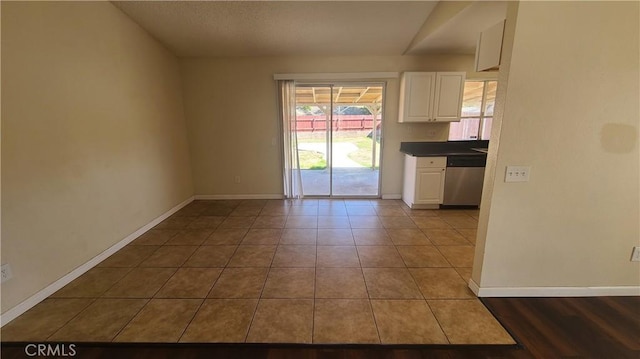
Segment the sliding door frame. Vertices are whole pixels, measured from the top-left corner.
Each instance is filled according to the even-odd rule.
[[[295,87],[329,87],[331,90],[331,100],[329,106],[330,114],[328,122],[325,126],[327,127],[327,165],[329,168],[329,195],[306,195],[304,192],[304,183],[302,183],[302,198],[381,198],[382,177],[383,151],[384,147],[383,143],[385,122],[386,102],[386,92],[387,80],[380,81],[363,79],[361,80],[314,81],[295,80]],[[381,102],[382,109],[379,120],[380,126],[380,137],[378,163],[378,174],[377,193],[374,195],[333,195],[333,129],[334,87],[345,87],[354,86],[361,86],[382,87],[382,98]],[[375,119],[372,131],[372,141],[376,141],[377,136]],[[375,168],[375,159],[372,160]]]

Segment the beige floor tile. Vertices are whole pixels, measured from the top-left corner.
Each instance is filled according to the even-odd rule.
[[[392,206],[387,205],[384,205],[380,206],[374,207],[376,212],[378,216],[383,217],[402,217],[407,216],[407,215],[401,207],[396,205],[390,205]]]
[[[477,228],[478,220],[465,215],[466,216],[461,216],[443,217],[444,221],[454,228],[459,229],[457,228],[464,229],[473,229]]]
[[[346,229],[350,228],[349,217],[345,216],[318,216],[318,228],[339,228]]]
[[[313,300],[305,299],[260,299],[246,342],[279,343],[312,343],[313,314]]]
[[[382,222],[380,220],[378,216],[350,216],[349,219],[352,228],[383,228]]]
[[[207,297],[212,298],[259,298],[265,283],[269,269],[267,268],[225,268]]]
[[[233,245],[216,245],[214,246],[203,246],[199,247],[183,266],[186,267],[197,267],[220,268],[225,267],[236,250],[237,246]]]
[[[473,267],[474,253],[475,249],[474,246],[467,245],[469,246],[439,246],[438,249],[446,259],[450,262],[453,267]]]
[[[462,236],[470,242],[470,243],[475,245],[476,241],[477,233],[477,229],[473,228],[460,228],[456,229]]]
[[[317,246],[334,245],[354,245],[354,242],[352,232],[350,229],[318,229]]]
[[[23,341],[44,341],[71,319],[91,304],[93,300],[88,298],[76,299],[55,299],[49,298],[38,304],[26,312],[1,328],[1,332],[2,342]]]
[[[192,222],[186,227],[189,229],[211,229],[213,230],[219,227],[220,224],[224,221],[225,217],[223,216],[200,216]]]
[[[272,267],[315,267],[316,263],[316,245],[280,245],[277,249],[272,263]]]
[[[179,342],[235,343],[244,342],[246,338],[258,301],[257,299],[207,299],[203,304],[181,338]]]
[[[437,215],[442,218],[459,217],[469,217],[469,215],[465,212],[468,210],[462,209],[440,209],[442,210],[437,210]]]
[[[191,255],[195,252],[198,247],[196,246],[162,246],[149,257],[140,264],[140,267],[179,267],[183,265]]]
[[[477,220],[479,217],[480,210],[478,209],[472,209],[468,210],[464,210],[465,213],[471,217]]]
[[[390,229],[409,229],[418,228],[414,222],[410,217],[405,216],[403,217],[380,217],[380,220],[385,228]]]
[[[227,216],[234,211],[234,207],[232,206],[220,205],[209,205],[204,211],[199,214],[202,216]]]
[[[181,231],[164,244],[166,245],[177,245],[196,246],[200,245],[213,233],[213,229],[186,229]]]
[[[256,219],[256,216],[244,216],[232,217],[230,216],[225,219],[219,228],[250,228]]]
[[[280,206],[274,206],[276,205],[270,206],[268,205],[263,208],[259,215],[260,216],[287,216],[289,212],[291,206],[284,204]]]
[[[468,241],[454,229],[424,229],[423,231],[432,243],[439,246],[448,245],[468,245],[472,244]]]
[[[462,299],[475,298],[475,296],[468,287],[467,282],[461,278],[459,274],[452,268],[411,268],[409,270],[423,295],[427,299]]]
[[[318,207],[316,206],[292,206],[289,210],[289,216],[317,216],[318,214]]]
[[[152,299],[120,333],[113,341],[118,342],[157,342],[174,343],[178,341],[184,330],[190,322],[203,301],[202,299]]]
[[[318,215],[321,216],[347,216],[347,212],[346,208],[343,203],[342,205],[319,206],[318,209]]]
[[[157,298],[205,298],[222,271],[222,268],[180,268],[165,284],[155,296]]]
[[[175,216],[175,215],[168,218],[159,224],[152,229],[184,229],[198,218],[194,216]]]
[[[287,245],[315,245],[317,237],[317,230],[313,229],[284,229],[283,233],[281,237],[280,244]]]
[[[231,258],[228,267],[270,267],[277,245],[239,245],[235,253]]]
[[[355,206],[347,205],[346,207],[347,215],[350,216],[376,216],[377,214],[373,207],[369,205],[360,206],[360,205]]]
[[[252,229],[248,231],[241,244],[246,245],[277,245],[280,240],[282,233],[282,229]]]
[[[184,207],[174,214],[174,216],[188,216],[186,217],[193,216],[198,216],[207,208],[206,204],[201,201],[194,201]]]
[[[394,246],[357,246],[357,250],[361,265],[363,268],[368,267],[405,267],[405,264]]]
[[[417,229],[388,229],[387,231],[393,243],[398,246],[403,245],[432,245],[432,244],[421,230]]]
[[[157,246],[162,245],[178,233],[181,230],[173,229],[151,229],[143,234],[132,242],[131,245],[153,245]]]
[[[362,268],[370,299],[421,299],[423,298],[411,275],[406,268]]]
[[[385,229],[353,229],[352,231],[355,243],[359,246],[376,245],[381,246],[393,245],[387,232]]]
[[[318,343],[347,344],[351,343],[364,344],[376,344],[380,343],[370,304],[368,300],[349,299],[319,299],[315,301],[314,325],[313,332],[313,342]]]
[[[368,295],[361,268],[316,268],[316,279],[315,298],[368,298]]]
[[[370,201],[371,205],[375,207],[384,206],[395,206],[400,207],[403,203],[401,200],[397,199],[371,199]]]
[[[344,199],[343,202],[345,206],[372,206],[372,202],[368,199]]]
[[[296,216],[288,215],[285,225],[285,228],[318,228],[318,217],[316,216],[302,215],[304,216]]]
[[[424,228],[429,229],[449,229],[452,227],[442,219],[438,217],[411,217],[416,226],[422,229]]]
[[[129,268],[123,268],[95,267],[61,289],[52,295],[51,297],[69,298],[78,297],[96,297],[100,296],[126,275],[131,269]]]
[[[97,267],[136,267],[155,252],[160,246],[147,246],[129,245],[124,247],[100,263]]]
[[[380,337],[382,344],[448,344],[447,338],[440,327],[436,319],[424,300],[372,300],[371,302]]]
[[[356,267],[360,268],[360,262],[358,256],[357,251],[355,246],[317,246],[317,267]]]
[[[407,267],[451,267],[451,264],[446,259],[438,250],[435,246],[397,246],[396,248],[403,259]]]
[[[468,267],[457,267],[453,269],[455,269],[465,282],[465,283],[469,283],[470,279],[471,281],[472,272],[472,268]]]
[[[279,216],[271,215],[266,216],[261,214],[261,215],[257,217],[255,222],[253,223],[252,228],[283,228],[287,218],[283,215]]]
[[[177,270],[176,268],[134,268],[130,272],[103,295],[104,297],[129,298],[152,298],[155,294]]]
[[[118,333],[140,310],[149,301],[146,299],[98,299],[49,338],[54,341],[75,342],[111,342]]]
[[[470,300],[429,300],[428,303],[444,331],[452,344],[516,344],[511,337],[494,317],[490,313],[478,299]]]
[[[248,207],[238,207],[232,211],[229,215],[231,217],[247,217],[258,216],[262,210],[262,206],[250,206]]]
[[[409,209],[408,207],[404,207],[403,210],[411,217],[435,217],[439,211],[440,210],[424,209]]]
[[[239,244],[247,233],[249,229],[223,228],[218,228],[202,245],[230,245]]]
[[[262,293],[262,298],[313,298],[315,285],[315,268],[271,268]]]

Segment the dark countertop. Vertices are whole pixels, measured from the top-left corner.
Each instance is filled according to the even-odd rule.
[[[422,157],[449,156],[486,156],[486,153],[473,150],[472,148],[488,148],[489,141],[483,140],[477,141],[460,141],[438,142],[401,142],[400,151],[411,156]]]

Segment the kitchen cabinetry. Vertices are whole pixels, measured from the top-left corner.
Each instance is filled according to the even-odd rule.
[[[417,157],[409,155],[405,155],[404,182],[402,200],[411,208],[438,208],[443,202],[446,167],[447,157]]]
[[[503,38],[504,26],[505,22],[504,20],[480,33],[477,44],[475,62],[475,70],[478,72],[492,70],[497,70],[500,66]]]
[[[444,122],[459,121],[461,109],[464,84],[466,76],[465,72],[403,72],[401,79],[399,113],[398,122]]]

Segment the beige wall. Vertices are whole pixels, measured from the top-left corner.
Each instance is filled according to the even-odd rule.
[[[282,182],[277,109],[277,94],[273,73],[320,73],[398,71],[471,71],[473,64],[474,56],[434,56],[428,57],[392,56],[386,57],[280,57],[208,59],[194,58],[181,60],[184,85],[185,109],[188,125],[196,195],[282,194]],[[397,124],[399,79],[391,79],[387,84],[382,163],[382,195],[400,195],[402,190],[402,156],[399,151],[400,141],[447,140],[448,124]],[[233,178],[237,175],[241,177],[241,184],[235,184]],[[277,144],[272,146],[274,138]]]
[[[482,288],[501,287],[566,287],[640,286],[639,263],[630,262],[631,248],[640,244],[639,217],[639,163],[638,128],[640,116],[639,65],[639,4],[635,2],[620,3],[602,2],[521,2],[517,10],[517,21],[513,35],[511,60],[501,78],[508,78],[507,89],[499,94],[497,111],[502,112],[502,125],[494,128],[488,167],[495,166],[495,180],[485,192],[473,278]],[[530,181],[526,183],[503,183],[506,165],[531,165]]]
[[[2,2],[2,262],[12,265],[14,278],[2,284],[2,313],[6,311],[87,261],[191,196],[193,192],[177,59],[111,4],[107,2],[62,3]]]

